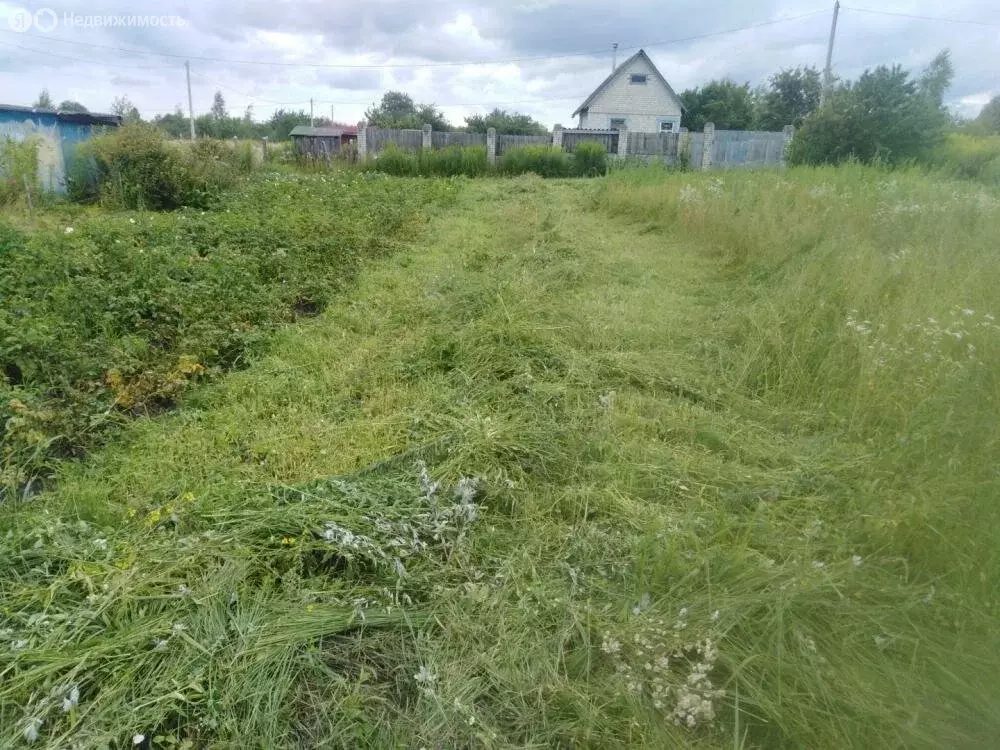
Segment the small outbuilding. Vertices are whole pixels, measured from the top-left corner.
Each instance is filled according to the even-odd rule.
[[[65,193],[67,175],[71,173],[78,145],[95,135],[120,125],[122,119],[116,115],[81,112],[68,112],[13,105],[0,104],[0,143],[6,140],[18,142],[33,138],[38,143],[38,178],[43,189]]]
[[[347,146],[352,143],[356,143],[358,136],[358,126],[342,125],[320,127],[302,126],[296,126],[290,133],[296,153],[303,156],[315,159],[329,159],[341,152]]]

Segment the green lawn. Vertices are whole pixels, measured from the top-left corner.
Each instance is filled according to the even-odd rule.
[[[998,451],[1000,331],[993,316],[1000,273],[1000,196],[970,184],[848,168],[751,174],[624,173],[595,181],[457,180],[454,200],[431,208],[429,222],[404,249],[367,262],[320,316],[281,328],[243,370],[186,391],[172,413],[133,422],[115,441],[79,462],[66,462],[45,494],[0,506],[0,746],[73,747],[418,747],[981,748],[996,742],[1000,699]],[[422,181],[387,181],[403,195]]]

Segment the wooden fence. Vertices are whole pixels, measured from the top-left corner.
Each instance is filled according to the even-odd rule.
[[[533,135],[516,135],[502,134],[497,136],[497,155],[502,155],[511,149],[527,146],[552,146],[552,136],[548,135],[537,136]]]
[[[615,130],[571,129],[562,131],[562,148],[566,151],[573,151],[577,144],[586,141],[595,141],[601,143],[609,154],[618,154],[619,133]]]
[[[657,156],[671,162],[678,160],[680,134],[670,132],[648,133],[630,133],[627,138],[627,155],[632,156]]]
[[[423,131],[410,129],[381,129],[369,126],[367,134],[367,146],[369,153],[379,153],[392,143],[403,150],[421,150],[423,141]]]
[[[487,136],[483,133],[475,133],[432,131],[432,148],[437,149],[445,148],[450,146],[473,147],[485,147],[487,143]]]

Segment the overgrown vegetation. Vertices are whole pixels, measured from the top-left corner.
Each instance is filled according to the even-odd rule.
[[[38,489],[35,477],[46,475],[58,458],[81,455],[126,415],[166,409],[188,383],[239,365],[267,333],[280,324],[320,311],[355,272],[363,259],[386,253],[408,235],[425,202],[435,202],[450,191],[446,184],[429,183],[404,191],[390,190],[379,176],[354,174],[308,179],[267,174],[218,200],[215,211],[185,210],[171,214],[84,212],[68,207],[28,234],[0,224],[0,370],[7,377],[0,377],[0,498]],[[179,156],[143,129],[123,129],[116,140],[99,141],[95,149],[103,163],[123,166],[111,189],[124,185],[125,203],[164,204],[178,199],[172,179],[188,157],[205,165],[230,153],[224,144],[199,143],[190,157]]]
[[[489,164],[486,149],[482,147],[463,147],[453,146],[438,150],[407,151],[394,146],[388,147],[363,165],[364,169],[399,176],[459,176],[478,177],[490,175],[514,176],[531,173],[547,178],[570,177],[591,177],[601,175],[607,171],[608,159],[604,145],[594,142],[584,142],[576,146],[572,154],[547,146],[524,146],[509,149],[500,156],[494,166]]]
[[[954,75],[948,52],[938,55],[917,80],[911,79],[908,71],[899,66],[881,66],[863,73],[856,82],[843,82],[832,91],[823,105],[806,118],[791,144],[788,157],[793,164],[834,164],[853,159],[868,163],[895,164],[928,160],[934,150],[942,141],[949,118],[943,106],[943,95]]]
[[[255,166],[250,144],[235,145],[205,138],[189,144],[170,143],[155,128],[139,123],[124,126],[92,139],[78,148],[68,186],[69,196],[80,203],[99,199],[108,207],[144,210],[172,210],[183,206],[206,208],[219,197],[222,191],[233,186],[240,175],[248,174]]]
[[[0,504],[0,648],[7,656],[0,685],[0,745],[177,747],[682,747],[705,748],[986,747],[997,734],[1000,562],[995,457],[1000,447],[1000,332],[995,311],[1000,197],[980,184],[853,166],[763,173],[700,174],[631,169],[597,181],[543,181],[530,173],[503,181],[399,180],[363,173],[275,177],[240,185],[206,215],[190,210],[163,215],[76,211],[69,226],[60,213],[28,235],[7,228],[2,243],[24,257],[15,269],[54,268],[4,303],[5,335],[32,319],[45,369],[62,367],[51,333],[68,329],[81,358],[95,354],[64,310],[112,299],[115,308],[82,316],[95,339],[121,316],[138,322],[110,348],[119,371],[166,335],[175,343],[160,361],[199,378],[201,319],[232,332],[214,307],[288,310],[312,278],[350,278],[359,258],[380,254],[318,317],[275,333],[266,349],[237,340],[242,369],[211,385],[176,392],[174,412],[132,423],[120,440],[60,470],[60,481],[39,496]],[[23,372],[3,395],[15,430],[40,412]],[[104,359],[93,357],[108,408],[144,381],[103,377]],[[453,196],[455,201],[416,236],[420,206]],[[46,409],[74,395],[57,383],[45,389]],[[170,281],[105,288],[105,278],[161,279]],[[412,250],[384,252],[417,236]]]
[[[369,171],[377,171],[396,176],[461,176],[475,177],[487,174],[490,170],[485,147],[469,147],[451,146],[436,150],[407,151],[390,145],[375,157],[364,164],[363,168]]]
[[[991,186],[1000,187],[1000,135],[978,137],[970,134],[951,133],[947,135],[944,141],[931,156],[930,163],[943,174],[952,177],[964,178],[976,180]]]
[[[37,144],[33,138],[17,142],[9,139],[0,139],[0,205],[8,204],[27,197],[27,193],[32,193],[37,201],[38,175],[38,161]]]
[[[577,176],[586,177],[600,176],[606,173],[608,169],[608,155],[605,147],[602,143],[591,141],[582,141],[575,146],[573,152],[573,166],[574,172]]]

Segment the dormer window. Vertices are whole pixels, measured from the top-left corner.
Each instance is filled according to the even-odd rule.
[[[630,79],[630,84],[641,85],[645,85],[647,82],[647,74],[631,74]]]

